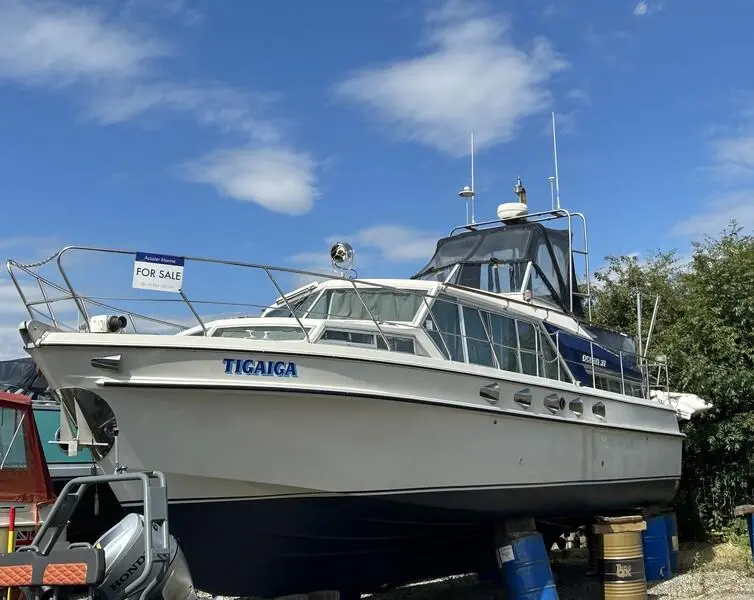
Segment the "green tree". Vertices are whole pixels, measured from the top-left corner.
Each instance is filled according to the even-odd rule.
[[[680,265],[673,252],[659,252],[643,263],[631,257],[608,257],[608,266],[598,277],[593,312],[595,320],[632,335],[636,334],[636,292],[640,291],[644,299],[642,318],[644,332],[650,320],[654,296],[661,296],[660,311],[648,355],[662,354],[668,357],[671,377],[671,389],[696,394],[713,404],[713,408],[694,417],[682,427],[686,436],[683,476],[677,502],[679,524],[686,536],[700,537],[731,523],[733,506],[751,502],[754,485],[754,237],[742,234],[735,222],[718,239],[709,238],[694,244],[690,264]]]

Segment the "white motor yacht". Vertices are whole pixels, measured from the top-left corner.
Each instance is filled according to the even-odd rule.
[[[353,249],[345,242],[334,245],[331,255],[337,270],[284,295],[280,277],[310,273],[258,264],[184,256],[180,258],[109,249],[66,247],[43,265],[8,264],[31,318],[19,327],[23,342],[64,406],[60,443],[90,447],[103,471],[158,469],[168,476],[171,530],[184,550],[198,588],[215,594],[271,596],[321,589],[369,591],[429,576],[480,569],[492,555],[492,526],[504,518],[522,516],[579,523],[593,515],[671,503],[681,476],[682,433],[671,393],[633,339],[590,323],[586,222],[581,214],[558,209],[530,213],[522,193],[518,201],[500,205],[497,220],[460,226],[441,239],[426,266],[409,279],[362,279],[352,274]],[[151,317],[133,309],[117,311],[106,301],[78,291],[64,265],[77,252],[169,265],[165,290],[187,307],[196,324],[170,335],[136,327],[137,321]],[[256,316],[203,318],[200,303],[176,278],[190,279],[194,265],[263,274],[279,298]],[[53,306],[57,299],[72,302],[79,322],[68,331]],[[136,501],[139,492],[123,484],[113,489],[125,507]],[[35,276],[44,297],[33,301],[21,276]],[[41,267],[56,267],[59,279],[39,275]],[[578,262],[586,262],[586,277],[578,284]],[[152,325],[170,320],[151,316]]]

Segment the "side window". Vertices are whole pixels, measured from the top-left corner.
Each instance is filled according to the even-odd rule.
[[[494,367],[496,366],[489,340],[479,312],[477,309],[464,306],[463,311],[465,331],[469,361],[471,363]]]
[[[521,353],[521,358],[522,372],[531,375],[538,375],[537,362],[537,332],[534,326],[530,323],[518,321],[518,328],[519,342]]]
[[[26,448],[23,422],[24,414],[17,410],[10,408],[0,408],[0,463],[3,469],[24,469],[27,465]]]
[[[326,290],[320,294],[315,303],[311,308],[308,315],[309,318],[322,319],[327,318],[330,299],[332,294],[332,290]]]
[[[424,328],[444,355],[450,352],[449,358],[455,361],[464,362],[458,307],[456,303],[441,299],[437,299],[430,307],[431,314],[425,321]]]
[[[517,340],[514,320],[502,315],[492,313],[490,316],[490,329],[494,350],[498,360],[501,369],[516,372],[520,371],[518,362],[517,351]]]
[[[541,361],[540,374],[542,374],[546,377],[552,379],[558,379],[559,360],[555,350],[546,338],[546,334],[542,333],[540,336],[541,354]],[[564,370],[561,368],[561,377]]]

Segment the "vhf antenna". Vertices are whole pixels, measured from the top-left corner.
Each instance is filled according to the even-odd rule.
[[[471,187],[466,186],[458,193],[459,197],[464,198],[467,202],[466,216],[467,224],[469,224],[469,207],[470,209],[470,223],[471,225],[475,224],[474,205],[475,192],[474,181],[474,135],[472,131],[470,135],[470,158],[471,180]]]
[[[556,210],[560,210],[559,182],[558,171],[557,146],[556,137],[556,132],[555,113],[553,110],[552,115],[552,125],[553,139],[554,159],[555,175],[554,179],[555,187],[555,206]],[[551,183],[552,186],[552,180]]]

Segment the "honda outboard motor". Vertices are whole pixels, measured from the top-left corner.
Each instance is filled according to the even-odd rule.
[[[96,590],[96,597],[111,600],[137,599],[142,592],[154,579],[159,579],[150,594],[150,598],[160,598],[164,600],[197,600],[189,568],[184,556],[174,537],[169,535],[169,557],[155,556],[150,575],[140,587],[125,596],[126,587],[143,573],[145,560],[144,548],[145,522],[143,515],[133,513],[128,515],[100,537],[94,545],[102,549],[105,555],[105,580]],[[162,527],[156,524],[152,528],[153,547],[162,546]]]

